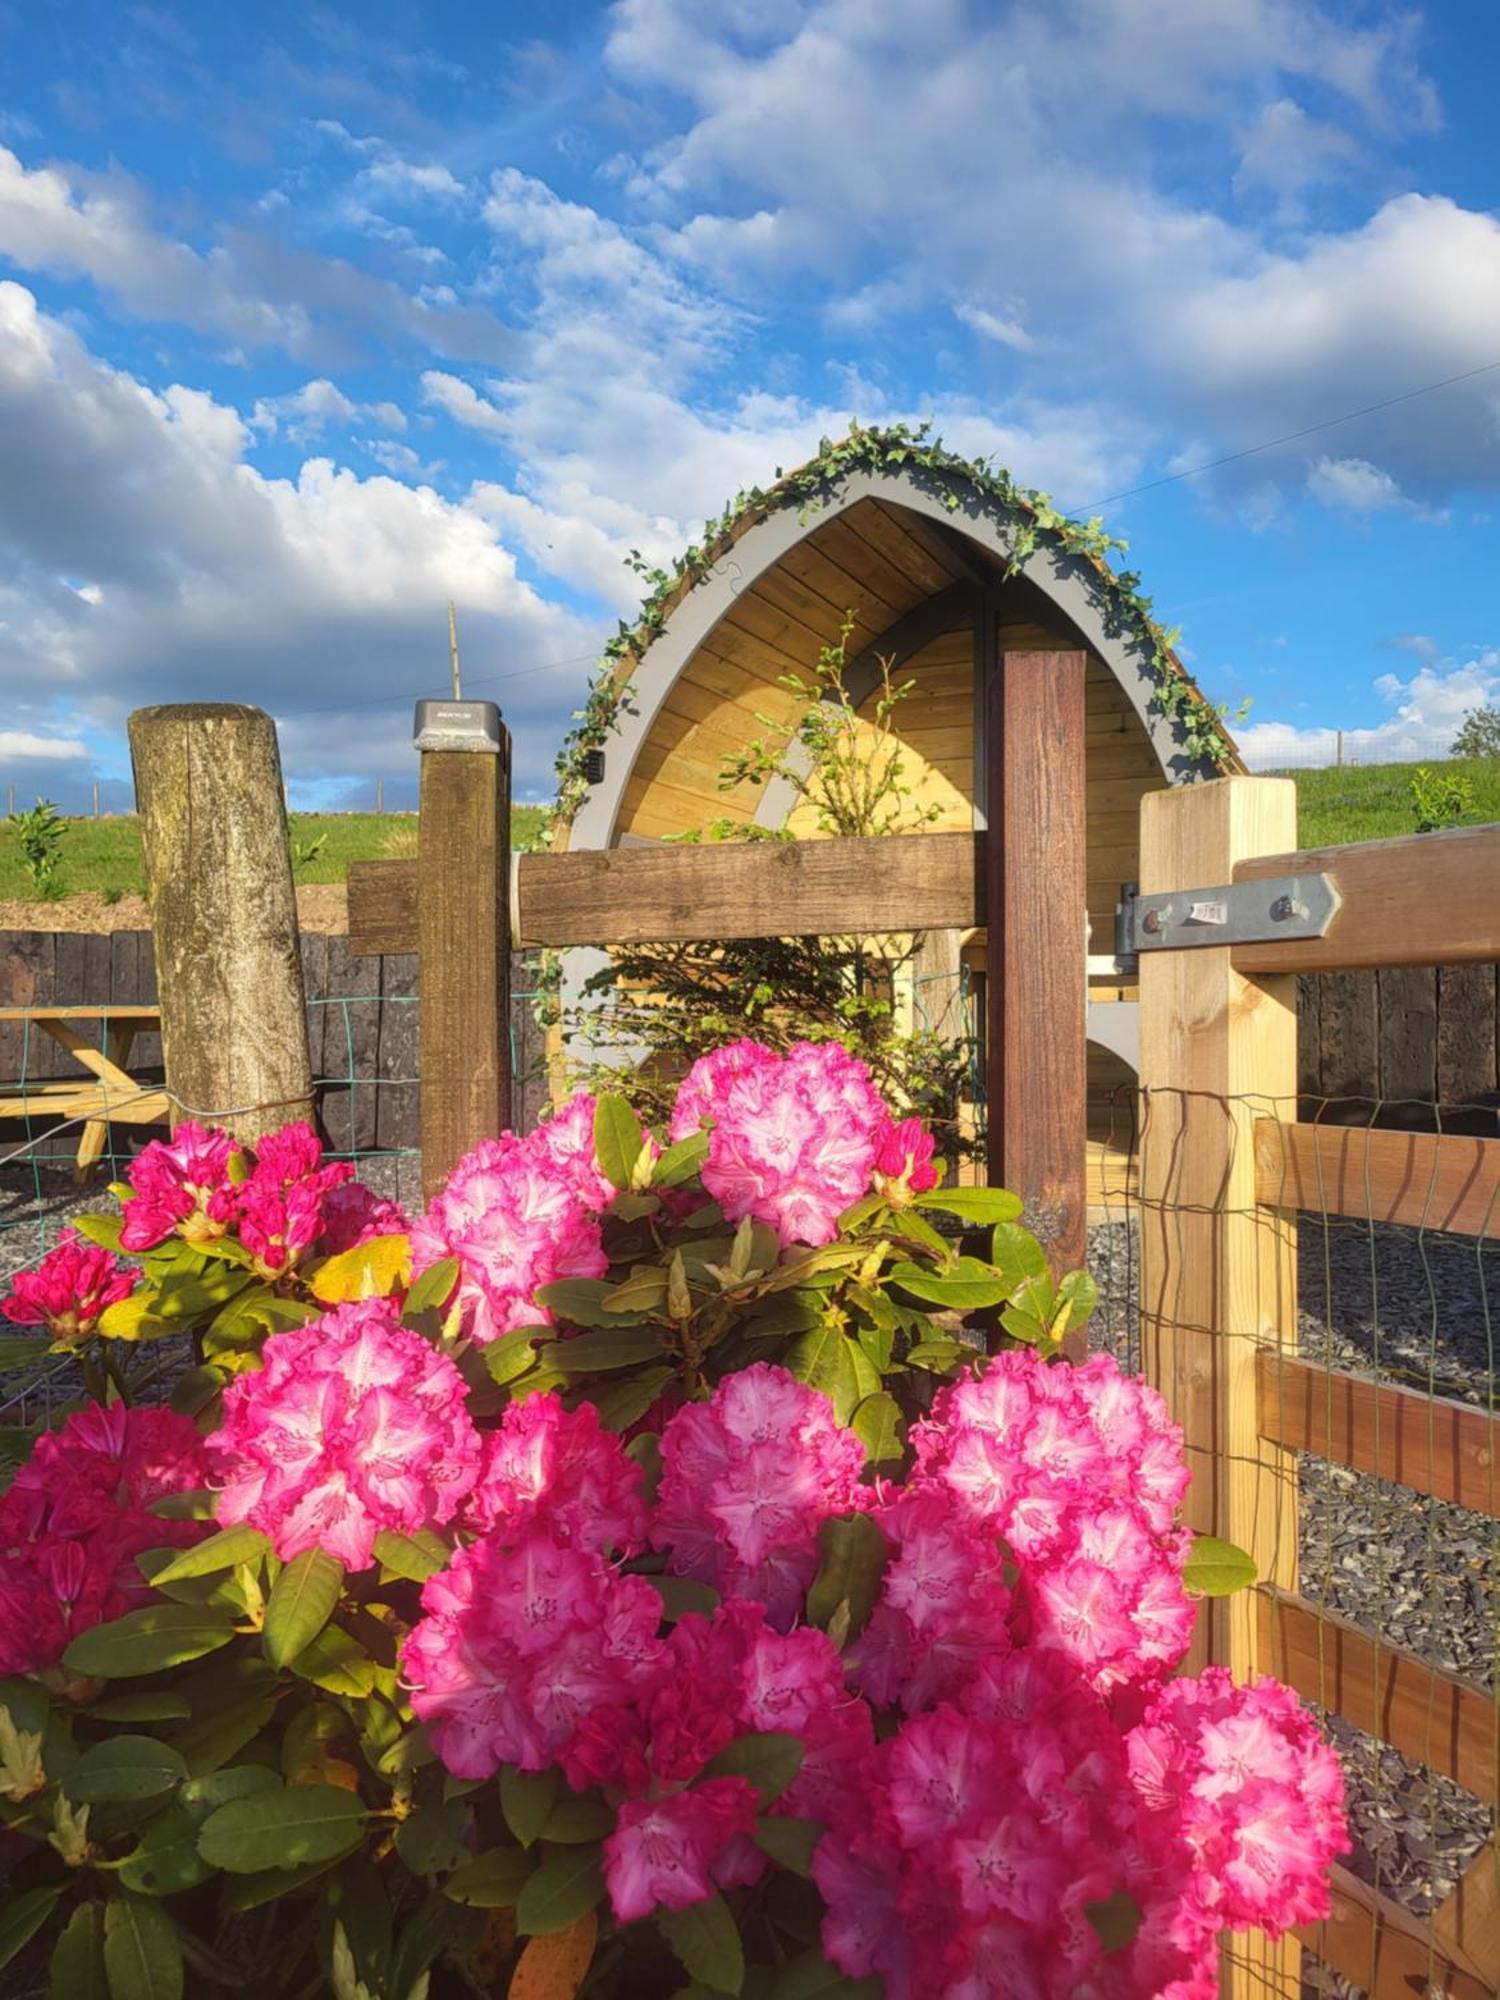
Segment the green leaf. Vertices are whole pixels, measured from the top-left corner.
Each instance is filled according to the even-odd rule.
[[[253,1764],[231,1766],[189,1779],[179,1793],[179,1803],[191,1812],[200,1823],[221,1806],[235,1799],[281,1788],[282,1780],[278,1772],[266,1765]]]
[[[837,1420],[846,1425],[860,1397],[860,1384],[849,1351],[855,1346],[831,1319],[825,1319],[822,1323],[796,1340],[788,1350],[784,1365],[797,1378],[829,1398]]]
[[[659,1358],[663,1350],[662,1333],[650,1327],[586,1332],[555,1342],[546,1349],[543,1357],[546,1364],[570,1376],[619,1370]]]
[[[606,1294],[605,1303],[609,1309],[617,1311],[651,1311],[663,1303],[667,1294],[668,1278],[665,1268],[659,1265],[648,1265],[635,1268],[629,1277]]]
[[[241,1876],[225,1886],[223,1900],[224,1908],[231,1913],[243,1913],[290,1898],[314,1883],[354,1852],[360,1845],[362,1837],[360,1832],[331,1855],[319,1860],[293,1867],[272,1867]]]
[[[888,1274],[890,1281],[913,1296],[931,1304],[958,1311],[976,1310],[1004,1303],[1010,1297],[1011,1287],[988,1266],[975,1258],[960,1256],[938,1272],[908,1261],[893,1263]]]
[[[855,1980],[841,1973],[814,1948],[783,1967],[766,2000],[881,2000],[884,1982],[876,1976]]]
[[[152,1798],[169,1791],[189,1775],[181,1754],[160,1741],[144,1735],[121,1734],[109,1737],[85,1751],[68,1779],[67,1794],[73,1803],[83,1805],[136,1801]]]
[[[137,1694],[124,1694],[99,1700],[82,1711],[87,1719],[117,1722],[153,1722],[186,1719],[191,1715],[191,1706],[185,1697],[168,1691],[150,1691]]]
[[[234,1623],[202,1608],[169,1603],[149,1605],[111,1622],[93,1628],[74,1639],[64,1655],[64,1664],[76,1673],[109,1679],[142,1675],[194,1660],[228,1643],[235,1635]]]
[[[643,1142],[643,1133],[636,1115],[624,1097],[613,1093],[604,1093],[597,1100],[594,1119],[594,1146],[600,1169],[613,1187],[622,1191],[630,1188],[635,1167]]]
[[[1001,1222],[995,1229],[992,1236],[991,1261],[1011,1293],[1026,1279],[1047,1274],[1049,1269],[1044,1251],[1035,1236],[1017,1222]]]
[[[170,1319],[156,1312],[157,1296],[147,1285],[135,1292],[110,1304],[99,1317],[96,1330],[100,1337],[130,1342],[158,1338],[178,1330]]]
[[[182,1756],[194,1780],[208,1778],[253,1741],[275,1712],[275,1698],[265,1694],[253,1694],[223,1707],[215,1705],[173,1734],[172,1743]]]
[[[534,1340],[544,1335],[550,1340],[555,1336],[552,1327],[520,1328],[486,1345],[482,1351],[485,1368],[495,1383],[503,1387],[528,1370],[535,1360]]]
[[[217,1503],[217,1495],[207,1489],[191,1489],[164,1495],[149,1504],[148,1511],[162,1519],[180,1519],[212,1520]]]
[[[88,1242],[111,1252],[120,1252],[120,1241],[125,1219],[122,1214],[90,1213],[69,1218],[69,1226]]]
[[[916,1208],[942,1211],[974,1224],[985,1225],[1009,1222],[1020,1216],[1023,1206],[1021,1199],[1006,1189],[990,1187],[955,1187],[927,1191],[917,1195],[911,1205]]]
[[[412,1534],[384,1529],[375,1536],[374,1554],[386,1569],[403,1578],[421,1583],[448,1566],[453,1552],[437,1533],[430,1529],[421,1529]]]
[[[201,1815],[180,1805],[162,1813],[150,1822],[133,1852],[119,1866],[119,1880],[124,1887],[141,1894],[156,1896],[172,1895],[202,1883],[214,1873],[211,1865],[202,1858],[197,1844]]]
[[[867,1462],[871,1464],[884,1464],[899,1461],[903,1455],[902,1414],[899,1406],[891,1395],[883,1391],[865,1398],[854,1411],[851,1426],[865,1446]]]
[[[605,1892],[598,1845],[593,1844],[568,1849],[547,1859],[525,1883],[516,1904],[516,1926],[519,1934],[531,1936],[548,1935],[565,1929],[599,1904]]]
[[[680,1910],[658,1910],[656,1918],[658,1928],[692,1979],[720,1994],[739,1995],[744,1984],[745,1968],[740,1933],[721,1893],[717,1892]]]
[[[603,1301],[616,1288],[610,1281],[600,1279],[568,1278],[540,1287],[534,1294],[536,1301],[558,1316],[562,1322],[579,1326],[611,1328],[633,1324],[632,1315],[611,1312]],[[548,1328],[547,1332],[555,1337],[555,1329]]]
[[[398,1825],[394,1844],[401,1859],[413,1873],[422,1876],[436,1876],[458,1866],[466,1857],[465,1837],[471,1824],[471,1809],[463,1801],[421,1807]]]
[[[337,1624],[328,1624],[288,1665],[294,1674],[329,1692],[359,1699],[369,1696],[380,1678],[381,1668],[364,1650],[353,1636]]]
[[[862,1630],[875,1603],[887,1557],[885,1541],[878,1525],[866,1514],[826,1519],[818,1529],[819,1567],[807,1596],[807,1616],[810,1623],[828,1632],[843,1607],[847,1607],[844,1637],[854,1637]]]
[[[339,1600],[344,1580],[343,1565],[318,1547],[304,1551],[285,1566],[273,1585],[266,1607],[263,1641],[266,1657],[273,1667],[282,1667],[297,1657],[323,1629]]]
[[[45,1924],[62,1893],[60,1888],[45,1887],[33,1889],[9,1898],[0,1909],[0,1966],[9,1963]]]
[[[720,1594],[713,1587],[694,1579],[659,1573],[642,1578],[662,1597],[663,1617],[671,1623],[692,1612],[710,1616],[720,1603]]]
[[[707,1155],[710,1135],[706,1130],[700,1130],[667,1147],[654,1163],[650,1185],[654,1188],[668,1188],[680,1185],[694,1177]]]
[[[182,1952],[175,1927],[158,1902],[126,1893],[109,1901],[105,1911],[104,1959],[111,2000],[180,2000],[184,1987]]]
[[[243,1523],[225,1528],[180,1553],[164,1569],[158,1570],[152,1580],[157,1587],[179,1580],[209,1575],[246,1563],[258,1561],[271,1548],[270,1540],[263,1532]]]
[[[616,1811],[595,1796],[564,1796],[557,1801],[542,1831],[541,1839],[560,1845],[573,1845],[600,1840],[614,1831],[616,1824]]]
[[[785,1732],[763,1732],[744,1735],[730,1742],[703,1768],[706,1777],[734,1776],[747,1778],[758,1789],[760,1806],[769,1807],[795,1779],[803,1762],[804,1746],[801,1738]]]
[[[323,1863],[345,1850],[364,1825],[366,1809],[357,1795],[336,1786],[288,1787],[236,1799],[215,1810],[199,1830],[199,1850],[206,1861],[231,1873],[252,1873],[269,1869],[298,1869]]]
[[[430,1266],[414,1279],[407,1293],[403,1317],[409,1319],[424,1311],[443,1308],[446,1304],[461,1273],[458,1259],[449,1256]]]
[[[90,1900],[78,1906],[57,1941],[50,1959],[48,2000],[108,2000],[107,1978],[103,1953],[103,1905]]]
[[[1212,1536],[1197,1534],[1183,1571],[1182,1584],[1191,1594],[1211,1598],[1225,1597],[1254,1584],[1259,1573],[1252,1557],[1234,1544]]]
[[[589,1395],[604,1429],[615,1433],[627,1429],[644,1416],[675,1377],[676,1371],[666,1366],[650,1366],[603,1386],[590,1388]]]
[[[1095,1311],[1098,1301],[1098,1286],[1092,1275],[1083,1269],[1066,1273],[1057,1288],[1058,1301],[1066,1308],[1066,1320],[1053,1329],[1060,1338],[1061,1332],[1083,1326]]]
[[[1141,1923],[1142,1912],[1132,1897],[1124,1891],[1117,1891],[1108,1898],[1084,1903],[1084,1913],[1096,1933],[1102,1950],[1107,1954],[1125,1949],[1133,1941]]]
[[[756,1844],[779,1865],[804,1878],[810,1877],[812,1855],[824,1831],[821,1823],[799,1818],[776,1816],[757,1818],[754,1833]]]
[[[513,1908],[535,1867],[533,1856],[518,1848],[497,1848],[482,1854],[456,1868],[442,1886],[442,1893],[457,1902],[479,1909]]]
[[[909,1348],[904,1358],[907,1365],[940,1374],[949,1374],[967,1357],[971,1357],[976,1351],[961,1343],[943,1338],[929,1338],[918,1342]]]
[[[49,1335],[27,1336],[6,1333],[0,1340],[0,1376],[43,1362],[53,1345]]]
[[[532,1773],[523,1772],[513,1766],[505,1765],[500,1770],[499,1789],[502,1814],[509,1829],[523,1848],[532,1847],[551,1813],[559,1792],[559,1775],[555,1767]]]

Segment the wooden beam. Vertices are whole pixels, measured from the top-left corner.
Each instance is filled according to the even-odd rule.
[[[1494,1518],[1500,1518],[1500,1476],[1496,1464],[1500,1419],[1470,1405],[1297,1360],[1292,1356],[1267,1350],[1257,1356],[1256,1395],[1260,1435],[1291,1449],[1305,1451]]]
[[[509,855],[510,749],[508,734],[502,731],[501,751],[423,751],[421,761],[416,943],[419,954],[420,1112],[423,1187],[429,1196],[441,1187],[454,1165],[482,1139],[495,1137],[511,1124]]]
[[[1469,1971],[1440,1946],[1431,1926],[1337,1866],[1333,1871],[1332,1916],[1326,1921],[1302,1926],[1296,1934],[1318,1958],[1375,2000],[1423,2000],[1435,1992],[1446,2000],[1495,2000],[1495,1985]],[[1299,1981],[1284,1989],[1290,1996],[1299,1992]]]
[[[1257,1200],[1268,1206],[1500,1239],[1500,1140],[1280,1121],[1264,1117],[1255,1126]]]
[[[1465,1790],[1493,1804],[1500,1800],[1496,1762],[1496,1706],[1489,1694],[1395,1646],[1387,1645],[1356,1625],[1286,1592],[1263,1588],[1256,1593],[1262,1651],[1262,1670],[1291,1685],[1305,1699],[1331,1711],[1410,1758],[1459,1782]]]
[[[1433,1914],[1433,1930],[1442,1948],[1487,1981],[1491,1989],[1500,1992],[1500,1850],[1493,1838],[1480,1852],[1448,1900]]]
[[[1500,823],[1335,847],[1244,859],[1234,869],[1235,882],[1325,872],[1333,878],[1343,902],[1323,938],[1246,944],[1234,949],[1234,966],[1243,973],[1306,972],[1500,961],[1500,827]]]
[[[724,843],[700,847],[670,844],[521,856],[518,869],[519,929],[516,942],[551,947],[790,935],[870,935],[893,930],[973,926],[983,889],[983,865],[972,833],[847,840]],[[417,880],[415,862],[351,863],[348,876],[350,946],[361,953],[416,949]]]
[[[1086,828],[1084,720],[1087,655],[1081,651],[1006,651],[989,669],[986,725],[987,1039],[986,1105],[989,1178],[1022,1198],[1024,1222],[1040,1240],[1057,1275],[1082,1266],[1086,1253]]]

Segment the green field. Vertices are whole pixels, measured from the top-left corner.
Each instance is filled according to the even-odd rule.
[[[294,856],[323,836],[325,844],[315,857],[298,863],[294,872],[299,885],[342,882],[349,861],[415,853],[417,820],[415,814],[398,815],[293,813],[289,816]],[[85,817],[73,821],[61,846],[60,895],[97,891],[114,900],[120,895],[145,893],[137,820],[132,815],[96,820]],[[0,899],[29,898],[33,895],[13,835],[0,820]],[[521,805],[512,811],[512,840],[519,847],[530,846],[539,837],[544,809]]]
[[[1416,831],[1409,786],[1419,764],[1389,764],[1288,772],[1298,787],[1299,845],[1306,847],[1328,846],[1408,834]],[[1500,758],[1427,761],[1428,771],[1467,778],[1473,789],[1475,804],[1465,823],[1500,822]]]

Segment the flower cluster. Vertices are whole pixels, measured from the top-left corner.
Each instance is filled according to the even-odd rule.
[[[732,1222],[748,1216],[775,1229],[782,1243],[827,1244],[836,1235],[839,1215],[869,1190],[878,1155],[890,1143],[898,1174],[904,1157],[866,1066],[836,1043],[797,1044],[783,1057],[748,1039],[710,1053],[693,1064],[679,1091],[669,1132],[675,1142],[708,1122],[712,1132],[701,1180]]]
[[[375,1537],[383,1530],[413,1531],[451,1520],[479,1474],[480,1441],[467,1413],[463,1381],[455,1367],[419,1335],[401,1326],[393,1301],[373,1300],[339,1307],[314,1324],[268,1338],[260,1370],[237,1377],[225,1391],[223,1422],[210,1441],[220,1523],[248,1522],[266,1533],[283,1562],[317,1545],[355,1571],[371,1564]]]
[[[126,1175],[133,1192],[125,1203],[120,1245],[128,1251],[141,1252],[154,1248],[175,1232],[194,1243],[215,1240],[225,1234],[233,1216],[233,1189],[230,1179],[230,1160],[235,1144],[225,1131],[208,1131],[190,1120],[178,1125],[170,1140],[150,1142],[130,1165]]]
[[[174,1412],[153,1407],[91,1406],[70,1416],[58,1432],[44,1433],[0,1501],[0,1674],[40,1672],[57,1664],[71,1639],[94,1625],[119,1616],[147,1599],[149,1591],[134,1558],[147,1549],[177,1546],[195,1539],[204,1531],[195,1521],[164,1519],[150,1511],[152,1501],[205,1484],[207,1458],[193,1423]]]
[[[469,1338],[484,1345],[520,1327],[550,1324],[553,1316],[535,1300],[537,1289],[566,1277],[598,1277],[608,1268],[597,1214],[613,1192],[598,1167],[593,1146],[594,1099],[580,1094],[549,1124],[522,1139],[511,1134],[482,1142],[455,1169],[445,1187],[410,1229],[415,1272],[455,1257],[460,1269],[457,1294]]]
[[[596,1409],[587,1403],[568,1413],[554,1395],[540,1395],[509,1405],[497,1430],[484,1438],[482,1469],[465,1505],[465,1523],[481,1531],[501,1527],[512,1533],[540,1516],[562,1543],[605,1553],[636,1554],[644,1544],[647,1520],[640,1470],[601,1427]]]
[[[106,1307],[130,1295],[135,1287],[138,1275],[108,1252],[83,1241],[74,1231],[66,1230],[55,1247],[32,1269],[14,1274],[11,1294],[0,1306],[0,1313],[19,1325],[44,1325],[54,1342],[71,1343],[92,1333]]]

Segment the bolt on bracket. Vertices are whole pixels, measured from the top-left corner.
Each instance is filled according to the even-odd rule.
[[[1316,938],[1325,934],[1341,900],[1331,876],[1315,874],[1142,895],[1134,884],[1123,884],[1117,914],[1117,937],[1120,956],[1155,950],[1237,945],[1290,938]]]

